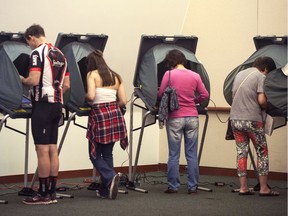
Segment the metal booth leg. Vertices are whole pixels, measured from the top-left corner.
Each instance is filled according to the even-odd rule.
[[[130,111],[130,123],[129,140],[129,174],[128,176],[129,182],[132,182],[132,169],[133,165],[132,165],[133,143],[133,113],[134,103],[137,98],[137,96],[136,98],[133,91],[131,98]]]
[[[0,125],[0,132],[1,132],[3,125],[5,122],[10,116],[8,113],[7,116],[6,114],[2,120],[1,118]]]
[[[200,164],[202,153],[203,147],[207,129],[209,117],[208,113],[205,113],[205,121],[203,129],[202,134],[200,145],[200,147],[198,155],[198,167]],[[212,189],[198,186],[197,189],[200,190],[210,192],[214,191]]]
[[[134,190],[139,192],[148,193],[148,191],[143,189],[137,188],[136,188],[134,183],[136,174],[136,170],[138,162],[142,141],[145,125],[146,120],[148,116],[150,113],[150,111],[147,111],[144,116],[142,120],[142,124],[140,132],[140,136],[139,137],[137,150],[136,154],[135,161],[133,169],[133,174],[131,180],[130,178],[127,186],[126,184],[126,188],[129,189]],[[130,153],[131,155],[131,152]]]
[[[138,188],[136,188],[134,183],[135,179],[136,169],[138,161],[140,150],[143,134],[145,123],[146,119],[150,112],[150,111],[145,114],[142,120],[142,124],[140,134],[136,156],[134,166],[135,167],[133,169],[132,161],[133,140],[133,113],[134,103],[137,98],[133,92],[131,97],[130,112],[130,124],[129,143],[129,169],[128,182],[126,186],[127,189],[133,190],[141,192],[148,193],[148,192],[149,191]]]
[[[9,118],[9,114],[7,114],[7,116],[6,114],[2,120],[1,118],[0,125],[0,133],[2,129],[2,127],[7,118]],[[0,200],[0,204],[8,204],[8,201],[4,200]]]
[[[29,119],[26,119],[26,127],[25,144],[25,157],[24,174],[24,188],[22,190],[18,192],[18,195],[23,196],[32,196],[34,193],[34,189],[33,191],[32,187],[28,187],[28,165],[29,147]]]
[[[21,134],[25,135],[25,153],[24,170],[24,186],[22,190],[18,192],[18,195],[27,195],[29,196],[33,194],[34,192],[32,189],[27,186],[28,184],[28,163],[29,145],[29,118],[27,118],[26,121],[26,133],[20,132]],[[1,118],[0,127],[0,132],[1,132],[3,125],[6,121],[9,116],[9,114],[6,114],[2,120]],[[4,202],[6,201],[2,202],[0,203],[6,203]],[[18,130],[15,131],[19,132]]]

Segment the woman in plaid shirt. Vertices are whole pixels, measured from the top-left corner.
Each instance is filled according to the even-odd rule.
[[[127,131],[124,118],[120,108],[126,106],[127,100],[121,76],[109,68],[104,59],[103,54],[100,50],[96,50],[87,56],[87,93],[86,98],[92,105],[92,109],[89,115],[87,134],[87,138],[89,141],[89,152],[90,160],[101,176],[101,184],[99,190],[96,194],[97,197],[114,199],[117,197],[120,174],[115,174],[113,163],[113,148],[116,141],[120,141],[121,148],[125,150],[128,146]]]

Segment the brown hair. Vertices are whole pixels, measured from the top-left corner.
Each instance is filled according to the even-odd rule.
[[[166,62],[166,66],[170,69],[172,69],[174,68],[179,64],[185,65],[187,61],[184,54],[179,50],[177,49],[172,49],[174,50],[170,50],[167,54],[164,60]]]
[[[46,37],[45,36],[45,33],[43,28],[39,25],[37,24],[35,24],[26,29],[25,33],[24,34],[24,38],[27,40],[31,39],[30,38],[30,36],[34,36],[38,38],[42,36]]]
[[[90,73],[95,70],[98,70],[98,74],[99,74],[103,82],[103,86],[111,86],[115,85],[115,76],[118,79],[120,84],[122,83],[122,80],[120,75],[115,72],[111,69],[109,67],[106,63],[103,57],[103,53],[99,50],[95,50],[87,56],[86,62],[87,64],[87,73]]]
[[[253,67],[255,67],[259,70],[261,71],[265,71],[265,69],[266,69],[268,73],[277,68],[276,67],[274,60],[272,58],[265,56],[261,56],[263,57],[258,57],[253,63]]]

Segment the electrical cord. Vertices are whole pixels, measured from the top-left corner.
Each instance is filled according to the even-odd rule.
[[[221,120],[217,111],[215,111],[216,116],[221,123],[227,123],[228,122],[228,118],[226,121]],[[217,109],[216,103],[211,99],[210,100],[213,104],[215,109],[216,107]]]
[[[167,181],[161,180],[161,178],[167,178],[167,175],[148,175],[144,172],[137,174],[135,180],[136,183],[140,183],[140,182],[151,185],[167,185]],[[85,188],[87,188],[88,183],[68,182],[59,182],[57,185],[57,189],[61,188],[62,189],[56,191],[74,191],[81,190]],[[0,187],[0,198],[2,196],[13,194],[17,194],[19,189],[23,187],[22,185],[11,185],[9,186],[5,184],[2,184],[2,187]],[[239,188],[239,185],[233,182],[221,182],[217,181],[215,182],[199,182],[199,186],[206,186],[210,185],[219,187],[224,188],[224,187],[235,188]],[[119,187],[124,187],[128,184],[129,178],[128,180],[128,175],[123,173],[120,178],[119,185]],[[285,187],[280,187],[276,185],[270,188],[273,189],[287,190],[287,186]],[[10,193],[10,191],[3,193],[1,193],[1,191],[5,191],[3,190],[12,190]],[[35,187],[32,189],[37,190],[38,188],[39,187]],[[248,186],[252,188],[255,186],[249,185]],[[181,183],[181,185],[186,185],[186,183]],[[181,174],[182,177],[186,174]]]

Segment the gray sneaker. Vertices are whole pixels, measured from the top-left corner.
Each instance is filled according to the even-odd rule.
[[[23,199],[23,203],[30,205],[40,205],[40,204],[44,205],[51,204],[52,202],[50,198],[50,195],[43,196],[37,193],[34,197],[30,197]]]
[[[109,194],[109,198],[112,199],[116,199],[118,192],[118,186],[120,179],[120,173],[119,173],[115,175],[112,180],[110,187]]]

